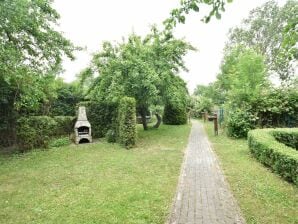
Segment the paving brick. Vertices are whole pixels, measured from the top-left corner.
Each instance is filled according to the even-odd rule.
[[[242,216],[239,208],[229,188],[219,164],[201,124],[194,120],[193,123],[188,145],[186,150],[185,157],[182,167],[181,175],[176,196],[168,222],[168,224],[217,224],[244,224],[245,222]]]

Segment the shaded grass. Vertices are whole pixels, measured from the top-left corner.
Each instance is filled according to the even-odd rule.
[[[150,130],[145,132],[138,128],[138,143],[137,147],[127,151],[116,144],[109,144],[102,140],[96,143],[76,146],[72,145],[43,151],[39,150],[29,152],[21,155],[7,156],[0,158],[0,223],[66,223],[164,223],[176,189],[180,168],[190,129],[189,125],[179,126],[171,126],[163,125],[157,130]]]
[[[248,148],[247,141],[242,139],[231,139],[222,133],[218,136],[215,137],[213,131],[213,123],[206,123],[205,128],[208,134],[210,140],[220,161],[226,177],[246,219],[247,223],[251,223],[270,224],[274,223],[279,224],[294,223],[298,224],[298,188],[282,179],[278,175],[273,173],[254,158],[251,155]]]

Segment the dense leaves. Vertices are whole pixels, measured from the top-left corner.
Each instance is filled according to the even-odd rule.
[[[82,72],[81,79],[84,80],[92,79],[92,75],[96,75],[88,91],[88,96],[93,99],[99,102],[119,102],[120,99],[125,96],[133,97],[136,101],[136,105],[138,112],[142,117],[143,126],[145,130],[147,129],[146,116],[150,106],[155,105],[162,105],[166,102],[173,102],[186,105],[187,92],[185,82],[176,75],[179,70],[186,69],[183,61],[183,57],[188,51],[193,49],[189,44],[182,40],[173,38],[167,39],[153,26],[151,33],[144,38],[142,38],[134,34],[130,35],[127,41],[114,45],[108,42],[104,43],[100,52],[94,55],[91,66]]]
[[[25,0],[2,0],[0,3],[0,87],[0,118],[4,124],[0,126],[1,132],[8,133],[6,137],[10,140],[4,143],[9,145],[15,143],[15,129],[16,121],[21,115],[36,114],[47,114],[49,111],[48,102],[55,98],[55,85],[54,83],[55,77],[61,69],[60,64],[64,55],[73,58],[73,51],[76,49],[71,42],[62,36],[62,34],[54,29],[59,18],[58,14],[51,6],[52,1],[48,0],[37,0],[33,1]]]
[[[282,143],[277,142],[273,136],[275,132],[280,132],[287,133],[285,132],[293,133],[297,134],[298,130],[297,129],[286,130],[288,129],[268,129],[258,130],[260,129],[253,130],[248,133],[248,143],[250,150],[255,157],[261,162],[267,166],[269,166],[272,170],[280,175],[285,179],[289,181],[294,182],[294,184],[298,185],[298,169],[297,171],[298,163],[298,155],[296,151]]]
[[[136,142],[136,103],[134,98],[129,97],[125,97],[120,100],[119,108],[121,108],[119,111],[118,115],[119,129],[119,142],[127,148],[130,148],[134,146]]]
[[[277,74],[282,81],[287,81],[294,77],[297,57],[297,28],[295,24],[297,24],[298,6],[298,2],[295,0],[288,0],[284,6],[280,7],[276,1],[272,0],[259,7],[251,11],[249,17],[243,21],[242,25],[231,30],[229,37],[229,42],[227,45],[228,48],[232,48],[240,44],[250,48],[252,48],[264,55],[266,60],[266,63],[269,69],[270,74]]]

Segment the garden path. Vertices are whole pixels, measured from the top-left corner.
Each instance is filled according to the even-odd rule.
[[[192,128],[184,160],[182,167],[181,174],[176,196],[168,222],[170,224],[230,224],[237,223],[241,224],[245,223],[238,206],[231,192],[222,172],[215,154],[212,149],[202,125],[196,121],[192,121]]]

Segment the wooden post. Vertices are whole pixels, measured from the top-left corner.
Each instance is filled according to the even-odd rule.
[[[205,123],[208,119],[208,112],[204,112],[204,121]]]
[[[217,113],[215,113],[214,116],[214,131],[215,135],[218,135],[218,122]]]

